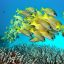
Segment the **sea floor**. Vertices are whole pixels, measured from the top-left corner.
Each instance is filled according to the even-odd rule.
[[[18,46],[11,47],[13,48],[1,47],[0,50],[0,64],[64,64],[64,49],[60,49],[55,47],[51,47],[46,45],[41,46],[43,47],[33,45],[33,44],[29,46],[28,46],[25,44]]]

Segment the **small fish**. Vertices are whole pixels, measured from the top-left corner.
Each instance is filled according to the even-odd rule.
[[[41,11],[43,11],[49,15],[52,16],[57,16],[57,14],[53,9],[49,8],[42,8]]]
[[[30,7],[25,9],[27,10],[26,11],[32,16],[37,14],[37,10],[33,9],[35,8]]]
[[[44,30],[40,30],[41,35],[45,37],[45,38],[52,39],[50,40],[54,39],[54,35],[50,33],[49,32]]]
[[[43,27],[47,29],[45,30],[52,30],[52,29],[49,23],[47,22],[45,21],[47,20],[42,19],[44,20],[40,19],[36,19],[36,22],[42,26]]]
[[[62,26],[61,22],[54,18],[54,17],[49,16],[44,18],[46,21],[47,22],[48,22],[52,28],[53,29],[56,31],[59,31],[60,29],[61,24]]]
[[[31,15],[26,11],[21,10],[17,9],[16,13],[17,11],[17,13],[25,16],[28,17]]]
[[[14,14],[14,18],[17,20],[23,21],[23,18],[21,16],[15,15]]]
[[[36,37],[38,37],[42,42],[44,39],[44,38],[39,31],[34,31],[35,38]]]
[[[27,8],[26,7],[26,11],[30,12],[34,12],[35,9],[31,7]]]
[[[36,28],[32,28],[31,31],[34,35],[35,38],[36,36],[38,40],[41,41],[45,41],[45,39],[41,34]]]
[[[19,32],[25,34],[27,36],[31,37],[31,34],[28,30],[24,29],[20,29]]]

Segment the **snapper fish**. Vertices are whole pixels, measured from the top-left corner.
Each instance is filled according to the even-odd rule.
[[[48,20],[48,21],[52,28],[56,31],[60,31],[60,29],[59,29],[61,26],[62,25],[61,22],[60,22],[54,18],[52,17],[51,16]]]
[[[50,16],[45,13],[41,18],[42,19],[43,19],[48,23],[49,23],[53,30],[57,31],[61,30],[59,29],[62,24],[62,23],[55,18],[51,16]]]
[[[25,29],[21,29],[20,28],[19,33],[22,33],[27,36],[31,37],[31,35],[30,31],[29,31]]]
[[[34,35],[35,36],[31,38],[30,41],[34,42],[41,41],[45,41],[44,35],[43,37],[40,32],[35,28],[33,28],[30,30]]]
[[[26,9],[26,10],[29,14],[30,12],[31,17],[32,16],[36,15],[38,10],[31,7],[27,8]]]
[[[46,38],[50,39],[51,40],[55,38],[55,36],[49,32],[45,30],[39,30],[39,31],[43,37],[44,36]]]
[[[25,17],[29,17],[31,15],[26,11],[17,9],[16,11],[17,13],[25,16]]]
[[[31,13],[35,12],[35,9],[31,7],[24,9],[28,12],[32,12]]]
[[[22,15],[26,18],[34,18],[36,14],[36,11],[35,13],[33,12],[34,13],[24,10],[26,11],[17,9],[17,11],[16,12],[21,15]]]
[[[16,20],[23,21],[23,18],[21,16],[15,15],[13,16]]]
[[[38,18],[39,19],[34,20],[37,21],[35,22],[41,25],[43,27],[47,29],[45,30],[52,30],[52,29],[49,23],[47,22],[45,21],[47,20],[43,20]]]
[[[49,15],[53,16],[57,16],[57,14],[53,9],[49,8],[43,8],[40,10],[48,14]]]

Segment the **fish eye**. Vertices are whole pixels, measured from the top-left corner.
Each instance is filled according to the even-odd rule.
[[[57,16],[57,15],[54,11],[54,15]]]

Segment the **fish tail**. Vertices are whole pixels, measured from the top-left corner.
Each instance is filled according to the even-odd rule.
[[[19,14],[23,11],[18,9],[15,11]]]
[[[16,12],[19,12],[19,9],[17,9]]]
[[[64,36],[64,25],[62,25],[61,28],[62,36]]]

